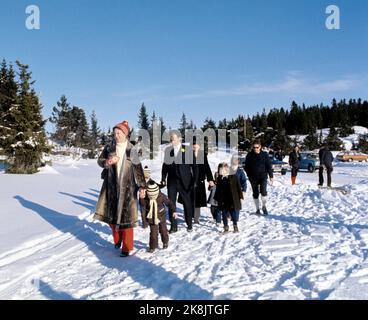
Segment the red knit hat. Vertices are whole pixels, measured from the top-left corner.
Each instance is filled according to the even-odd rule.
[[[124,133],[127,137],[129,134],[129,126],[128,121],[124,121],[120,123],[118,123],[118,124],[114,126],[113,131],[115,128],[119,129],[124,132]]]

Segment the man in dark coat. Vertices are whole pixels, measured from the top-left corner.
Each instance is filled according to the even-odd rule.
[[[253,148],[251,152],[248,153],[246,158],[245,169],[252,187],[253,192],[253,196],[256,208],[256,214],[260,214],[260,208],[259,193],[262,197],[262,210],[265,215],[269,214],[266,207],[267,197],[267,180],[269,176],[271,183],[273,182],[273,172],[271,163],[270,158],[267,152],[262,152],[260,141],[256,140],[253,144]]]
[[[169,200],[170,199],[176,208],[177,195],[179,194],[184,207],[184,214],[188,232],[192,232],[192,221],[194,206],[193,208],[192,195],[193,189],[195,184],[196,170],[195,160],[192,148],[188,147],[184,148],[177,133],[172,133],[170,137],[171,142],[170,146],[166,148],[165,152],[164,161],[162,168],[161,181],[162,186],[166,185],[167,187]],[[177,220],[173,215],[171,208],[169,211],[169,216],[171,224],[170,233],[177,232]]]
[[[209,165],[207,155],[204,151],[200,150],[200,146],[194,138],[193,145],[193,149],[196,162],[196,169],[197,167],[196,176],[196,181],[193,194],[194,198],[193,200],[194,204],[194,224],[199,224],[200,214],[200,207],[207,207],[207,196],[205,183],[206,179],[210,187],[214,187],[214,181],[211,169]]]
[[[145,188],[146,185],[142,166],[139,159],[138,154],[128,140],[129,130],[129,126],[127,120],[114,126],[114,141],[105,147],[98,160],[98,164],[104,169],[102,173],[103,183],[96,207],[94,218],[109,224],[112,230],[116,250],[122,246],[121,256],[126,257],[133,248],[134,243],[133,230],[138,220],[137,199],[137,192],[139,188]]]
[[[319,171],[319,186],[323,186],[324,182],[323,172],[325,167],[327,174],[327,186],[330,187],[332,182],[331,173],[333,172],[333,168],[332,163],[334,159],[332,154],[327,145],[328,144],[324,144],[319,151],[320,166]]]
[[[298,172],[300,164],[301,158],[299,151],[299,146],[297,145],[295,146],[294,146],[293,150],[289,155],[289,164],[291,167],[291,177],[292,185],[295,185],[296,183],[296,179]]]

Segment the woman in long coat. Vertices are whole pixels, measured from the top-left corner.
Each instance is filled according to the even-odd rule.
[[[109,224],[112,230],[116,250],[122,246],[121,256],[126,257],[133,248],[134,241],[133,234],[133,228],[136,227],[138,219],[137,194],[139,188],[146,188],[146,183],[144,177],[143,169],[139,159],[137,151],[128,140],[129,130],[128,121],[117,124],[114,128],[114,141],[105,147],[98,160],[98,164],[104,169],[102,173],[103,183],[98,201],[96,207],[94,218]]]

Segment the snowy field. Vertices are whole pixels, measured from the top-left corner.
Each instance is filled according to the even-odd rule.
[[[286,176],[276,176],[274,185],[269,187],[269,217],[259,217],[250,214],[254,211],[249,184],[247,194],[240,217],[239,234],[222,235],[211,219],[209,209],[202,209],[202,224],[195,227],[194,233],[187,233],[181,212],[179,222],[179,232],[171,236],[168,250],[159,250],[153,255],[146,252],[150,232],[139,227],[135,231],[135,250],[130,258],[121,258],[113,246],[109,227],[92,219],[91,212],[95,206],[101,184],[100,170],[95,161],[85,160],[76,161],[60,158],[54,160],[54,165],[33,176],[19,176],[0,174],[0,206],[1,216],[0,239],[0,299],[368,299],[368,163],[338,163],[333,174],[333,185],[344,186],[351,192],[347,195],[331,190],[317,189],[318,174],[300,173],[297,186],[290,186],[290,173]],[[221,153],[210,156],[210,163],[214,170],[219,161],[228,160],[228,154]],[[160,180],[160,159],[148,163],[155,179]]]

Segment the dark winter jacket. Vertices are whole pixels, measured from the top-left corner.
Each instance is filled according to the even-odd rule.
[[[206,193],[205,181],[207,180],[208,182],[213,181],[213,177],[211,169],[208,162],[207,154],[202,152],[196,160],[196,165],[197,171],[196,178],[196,182],[194,190],[194,199],[195,207],[198,208],[202,207],[206,207],[207,194]]]
[[[158,219],[162,221],[164,219],[166,219],[166,213],[165,206],[169,208],[172,212],[176,212],[176,208],[174,204],[172,202],[166,195],[161,192],[160,192],[156,200],[157,201]],[[140,198],[139,201],[142,213],[146,216],[148,215],[150,208],[150,200],[148,196],[146,195],[145,199]],[[150,224],[154,224],[153,219],[149,219],[148,221]]]
[[[194,154],[192,148],[184,148],[183,145],[176,158],[174,156],[174,148],[170,145],[165,151],[164,162],[162,168],[161,181],[165,182],[167,178],[167,185],[169,188],[170,184],[175,184],[179,180],[183,187],[186,191],[190,191],[194,187],[196,179],[197,171]],[[185,159],[187,155],[188,159]]]
[[[289,155],[289,165],[294,168],[299,168],[300,164],[301,158],[300,154],[294,151],[292,151]]]
[[[332,168],[332,163],[334,159],[332,154],[330,150],[326,147],[324,147],[320,149],[319,152],[320,165],[323,166],[323,165],[329,168]]]
[[[218,176],[216,184],[216,190],[214,198],[217,202],[219,210],[234,211],[241,211],[241,199],[243,199],[243,194],[241,188],[240,183],[236,175],[230,175],[227,177]]]
[[[261,153],[257,154],[253,150],[247,154],[245,165],[245,170],[248,176],[248,177],[251,181],[254,180],[263,179],[267,177],[267,175],[271,178],[273,178],[273,173],[272,166],[268,153],[264,152],[259,152]]]
[[[128,142],[125,155],[122,166],[122,173],[119,182],[117,171],[117,166],[113,165],[105,169],[105,163],[111,156],[116,155],[116,146],[114,142],[105,147],[98,160],[98,164],[104,169],[102,175],[103,183],[95,211],[94,219],[108,223],[120,226],[120,228],[128,228],[135,227],[138,219],[137,198],[138,187],[146,187],[142,165],[139,161],[138,155],[132,145]]]

